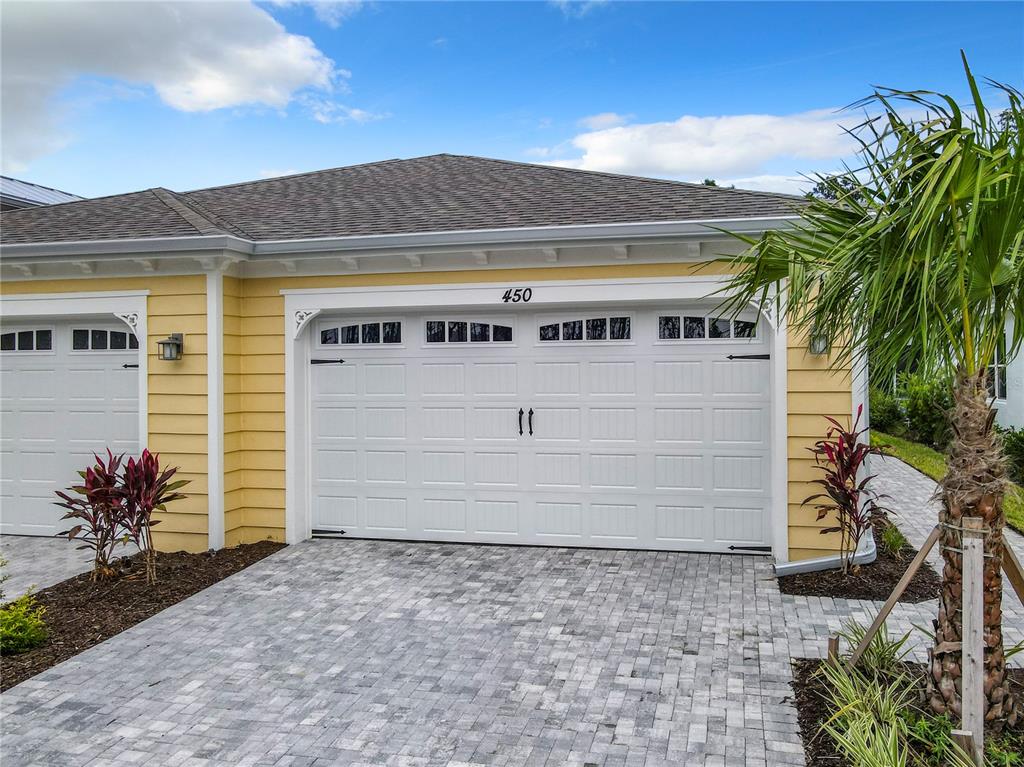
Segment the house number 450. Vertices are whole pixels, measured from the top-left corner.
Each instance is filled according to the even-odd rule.
[[[502,296],[503,303],[510,303],[529,302],[532,298],[533,293],[532,288],[517,288],[515,289],[507,289]]]

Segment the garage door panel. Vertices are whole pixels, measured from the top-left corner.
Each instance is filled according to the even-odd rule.
[[[761,456],[715,455],[712,459],[713,480],[712,489],[717,492],[744,491],[764,492],[766,484],[766,459]]]
[[[422,392],[425,397],[446,396],[456,396],[461,397],[465,392],[465,365],[461,363],[424,363],[422,366],[420,379],[422,386]]]
[[[405,483],[407,478],[407,456],[405,451],[394,451],[366,450],[364,454],[365,460],[365,481],[369,483]]]
[[[396,533],[408,532],[407,515],[407,500],[403,497],[386,497],[370,496],[365,499],[366,530]]]
[[[704,411],[700,408],[656,408],[655,413],[655,441],[660,442],[701,444],[704,439]]]
[[[384,396],[400,396],[406,394],[406,366],[402,364],[365,363],[363,370],[365,393],[367,397]]]
[[[489,487],[517,487],[519,483],[519,454],[515,452],[499,452],[477,451],[472,454],[471,464],[474,472],[473,483],[478,486]]]
[[[344,529],[349,536],[435,540],[712,551],[765,543],[769,471],[768,369],[763,361],[724,359],[739,348],[744,354],[764,349],[763,342],[663,343],[650,337],[658,317],[637,310],[628,344],[601,339],[539,341],[535,315],[517,314],[515,343],[499,346],[440,341],[414,346],[345,349],[344,365],[312,367],[314,529]],[[416,327],[424,318],[405,317],[407,327]]]
[[[637,421],[638,417],[636,408],[590,408],[587,412],[587,419],[590,430],[590,440],[600,442],[635,442],[637,438]]]
[[[588,392],[592,395],[626,395],[631,396],[636,394],[636,363],[632,361],[603,361],[599,362],[590,362],[588,366]]]
[[[368,407],[363,411],[365,420],[364,435],[368,440],[391,440],[398,439],[403,441],[406,437],[406,409],[398,407]]]
[[[356,427],[357,409],[353,407],[322,406],[315,408],[313,420],[314,434],[319,439],[355,439],[357,435]]]
[[[503,396],[516,396],[519,392],[519,373],[518,364],[514,362],[479,362],[472,365],[472,391],[474,395],[486,397]]]
[[[58,399],[58,386],[62,381],[69,382],[62,372],[54,367],[45,368],[25,367],[18,366],[19,358],[13,357],[11,363],[16,369],[3,389],[16,400],[23,402],[52,401]]]

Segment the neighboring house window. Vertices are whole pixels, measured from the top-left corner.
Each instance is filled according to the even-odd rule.
[[[993,364],[990,366],[988,376],[988,388],[990,396],[997,400],[1005,400],[1007,396],[1007,362],[1006,355],[1005,334],[1001,340],[995,352]]]
[[[27,329],[25,330],[5,332],[0,335],[0,351],[52,351],[52,337],[53,331],[49,329]]]
[[[117,331],[101,329],[75,328],[72,332],[72,349],[76,351],[108,351],[133,350],[138,349],[138,339],[134,334],[126,331]]]
[[[513,341],[513,331],[511,325],[467,320],[426,320],[425,325],[425,334],[426,342],[431,344],[442,343],[508,343]]]
[[[542,322],[538,329],[538,338],[540,342],[578,342],[631,340],[631,316],[611,316],[606,317],[571,319],[555,322]]]
[[[402,323],[398,321],[379,321],[371,322],[354,323],[342,325],[320,325],[320,344],[325,346],[334,345],[356,345],[400,344],[402,340]]]
[[[663,341],[719,339],[748,339],[756,337],[757,323],[754,321],[707,316],[679,314],[664,314],[659,316],[658,325],[658,339]]]

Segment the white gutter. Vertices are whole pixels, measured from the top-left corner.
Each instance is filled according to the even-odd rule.
[[[216,250],[235,252],[252,260],[270,259],[284,255],[356,253],[378,252],[392,250],[415,250],[420,251],[505,246],[527,247],[540,243],[584,244],[618,239],[634,241],[643,239],[707,237],[713,230],[723,229],[738,233],[751,234],[789,226],[800,217],[795,216],[708,219],[702,220],[466,230],[395,234],[256,241],[225,235],[7,244],[0,247],[0,261],[58,260],[63,257],[78,258],[89,255],[136,256],[141,253],[154,255]]]

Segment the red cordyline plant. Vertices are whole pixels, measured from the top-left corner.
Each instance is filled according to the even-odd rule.
[[[868,431],[859,427],[863,406],[859,406],[854,424],[848,430],[832,417],[826,417],[831,425],[826,433],[826,438],[817,442],[813,448],[808,448],[815,457],[816,464],[823,472],[823,477],[812,482],[825,488],[825,492],[813,495],[804,500],[803,504],[814,504],[819,522],[832,513],[837,524],[822,529],[820,534],[841,533],[840,554],[844,574],[856,569],[854,558],[864,535],[869,532],[874,521],[888,510],[877,502],[883,498],[869,487],[875,475],[859,477],[869,455],[885,455],[881,449],[862,442],[860,438]]]
[[[160,521],[151,519],[154,511],[166,511],[166,504],[186,496],[175,491],[188,484],[188,480],[171,481],[178,469],[172,467],[161,471],[159,457],[145,449],[139,459],[129,458],[125,465],[122,480],[123,509],[124,513],[122,523],[128,535],[145,555],[147,582],[156,583],[156,564],[151,529]]]
[[[94,455],[96,465],[79,472],[84,484],[71,487],[68,491],[82,497],[73,497],[66,492],[56,491],[57,496],[63,500],[56,505],[68,510],[61,519],[79,520],[73,527],[58,534],[72,540],[78,539],[82,544],[77,549],[92,549],[94,556],[93,581],[111,578],[115,572],[110,563],[115,546],[126,544],[128,539],[119,524],[123,511],[123,500],[119,488],[119,472],[124,455],[114,456],[109,450],[107,459]]]
[[[151,528],[159,522],[151,518],[154,511],[166,511],[165,504],[185,497],[176,491],[187,484],[187,480],[170,481],[178,469],[160,470],[159,457],[145,449],[139,459],[131,458],[125,463],[123,454],[114,456],[108,448],[106,460],[94,455],[97,464],[80,473],[85,484],[68,489],[82,497],[74,498],[63,492],[56,493],[63,500],[56,505],[68,509],[63,519],[78,519],[80,523],[58,535],[82,541],[81,548],[94,550],[93,580],[103,580],[114,576],[116,572],[110,563],[115,547],[132,541],[144,555],[147,581],[151,584],[156,582],[155,550],[153,545]]]

